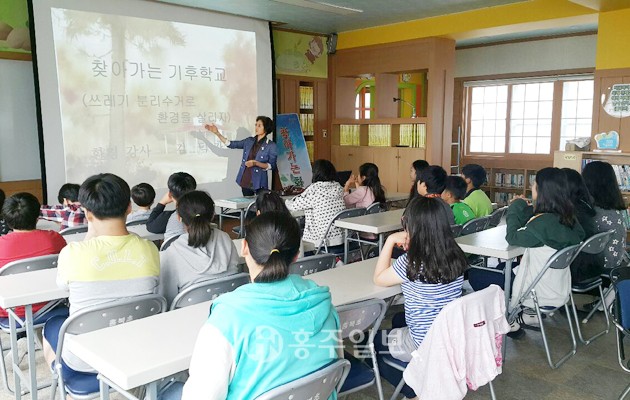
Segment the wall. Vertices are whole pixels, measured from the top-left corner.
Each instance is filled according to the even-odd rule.
[[[41,175],[35,101],[34,85],[32,63],[27,61],[0,60],[0,181],[8,181],[40,179]]]
[[[597,34],[592,35],[568,37],[477,47],[456,50],[456,56],[455,77],[467,77],[543,71],[595,68],[595,62],[597,50]]]
[[[615,11],[607,12],[599,14],[599,24],[597,62],[597,70],[610,69],[630,68],[630,25],[628,22],[630,19],[630,9],[626,9]]]

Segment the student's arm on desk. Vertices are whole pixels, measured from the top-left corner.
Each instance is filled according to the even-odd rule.
[[[229,384],[233,376],[234,362],[234,356],[232,347],[219,330],[212,325],[206,323],[201,329],[194,348],[189,371],[189,377],[183,389],[182,400],[203,400],[226,399]]]
[[[404,282],[396,272],[391,264],[391,258],[395,244],[402,245],[405,250],[408,238],[407,233],[403,231],[392,234],[387,239],[379,256],[374,273],[373,280],[376,285],[386,287],[397,285]]]
[[[527,203],[524,199],[515,199],[509,207],[506,216],[506,241],[511,245],[526,247],[535,247],[541,245],[541,241],[527,229],[527,224],[533,215],[533,207]]]

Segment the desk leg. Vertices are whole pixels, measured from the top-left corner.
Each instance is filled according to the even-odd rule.
[[[157,381],[155,381],[150,383],[146,386],[146,390],[145,399],[148,400],[157,400]]]
[[[222,207],[220,207],[220,211],[218,217],[218,222],[219,222],[218,226],[221,231],[222,229],[223,220],[224,208]]]
[[[35,334],[34,330],[33,321],[32,305],[30,304],[25,306],[25,315],[26,333],[28,357],[31,398],[33,400],[37,400],[38,389],[36,373],[37,371],[37,367],[35,357],[35,343],[34,338]]]
[[[347,264],[348,262],[349,243],[348,242],[348,229],[344,227],[343,232],[344,252],[344,264]]]
[[[102,379],[99,379],[100,399],[103,400],[109,400],[109,396],[110,388],[108,384]]]
[[[21,400],[21,385],[19,373],[17,372],[19,368],[17,364],[18,358],[17,331],[17,326],[15,318],[13,312],[9,312],[10,337],[11,341],[11,350],[13,367],[14,387],[14,396],[16,400]]]
[[[506,310],[506,317],[509,315],[510,311],[511,283],[512,284],[511,278],[512,272],[512,259],[508,259],[506,262],[504,272],[504,290]],[[507,344],[506,337],[504,334],[503,338],[502,355],[503,363],[505,363],[506,351]]]
[[[379,252],[379,256],[380,256],[384,243],[384,234],[382,233],[380,233],[378,239]]]
[[[239,210],[240,214],[240,227],[239,238],[244,238],[244,226],[245,216],[245,212],[244,208]]]

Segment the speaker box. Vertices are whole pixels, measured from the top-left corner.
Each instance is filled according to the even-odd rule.
[[[337,39],[338,35],[335,33],[333,33],[327,36],[327,50],[328,54],[335,54],[337,45]]]

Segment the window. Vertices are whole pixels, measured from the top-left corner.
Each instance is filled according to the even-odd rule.
[[[372,93],[372,87],[366,84],[362,84],[357,90],[355,102],[355,119],[370,119],[372,109],[371,105]]]
[[[505,82],[499,81],[480,84],[473,82],[467,86],[468,112],[469,118],[467,122],[468,153],[486,153],[533,154],[550,155],[553,147],[564,149],[566,141],[578,137],[590,137],[593,99],[593,79],[574,80],[568,76],[564,78],[542,79]]]

